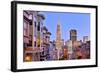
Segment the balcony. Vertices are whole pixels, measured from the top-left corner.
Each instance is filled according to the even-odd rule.
[[[43,51],[43,50],[37,47],[36,46],[33,50],[33,47],[30,47],[25,49],[25,53],[39,53]]]

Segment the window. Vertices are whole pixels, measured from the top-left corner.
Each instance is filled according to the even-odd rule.
[[[34,47],[36,47],[36,40],[34,43]]]
[[[40,31],[40,22],[38,22],[38,25],[37,30]]]
[[[36,28],[36,21],[34,23]]]
[[[40,26],[38,24],[37,30],[40,31]]]
[[[24,35],[27,36],[28,34],[28,30],[29,26],[28,28],[29,23],[26,21],[24,21]]]

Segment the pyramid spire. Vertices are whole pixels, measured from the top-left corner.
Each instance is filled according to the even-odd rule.
[[[61,44],[61,29],[60,22],[60,18],[58,18],[58,20],[56,32],[56,48],[58,52],[57,51],[58,55],[58,59],[60,59],[60,55],[61,47],[62,47]]]
[[[61,24],[60,21],[60,17],[58,17],[58,23],[56,24],[60,25]]]

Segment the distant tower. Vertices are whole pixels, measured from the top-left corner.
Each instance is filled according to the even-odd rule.
[[[60,59],[60,55],[62,48],[62,44],[61,33],[60,20],[59,20],[57,25],[56,36],[56,48],[58,52],[58,59]]]
[[[70,32],[70,40],[75,41],[77,41],[77,31],[75,29],[71,29]]]
[[[87,43],[85,42],[89,41],[89,37],[87,36],[83,36],[83,43]]]

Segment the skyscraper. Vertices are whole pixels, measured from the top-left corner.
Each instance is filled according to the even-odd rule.
[[[77,41],[77,31],[75,29],[71,29],[70,32],[70,40],[75,41]]]
[[[61,32],[60,21],[58,21],[56,33],[56,48],[58,52],[58,59],[60,59],[60,54],[62,49],[62,45],[61,36]]]
[[[89,37],[87,36],[83,36],[83,43],[87,43],[85,42],[89,41]]]

